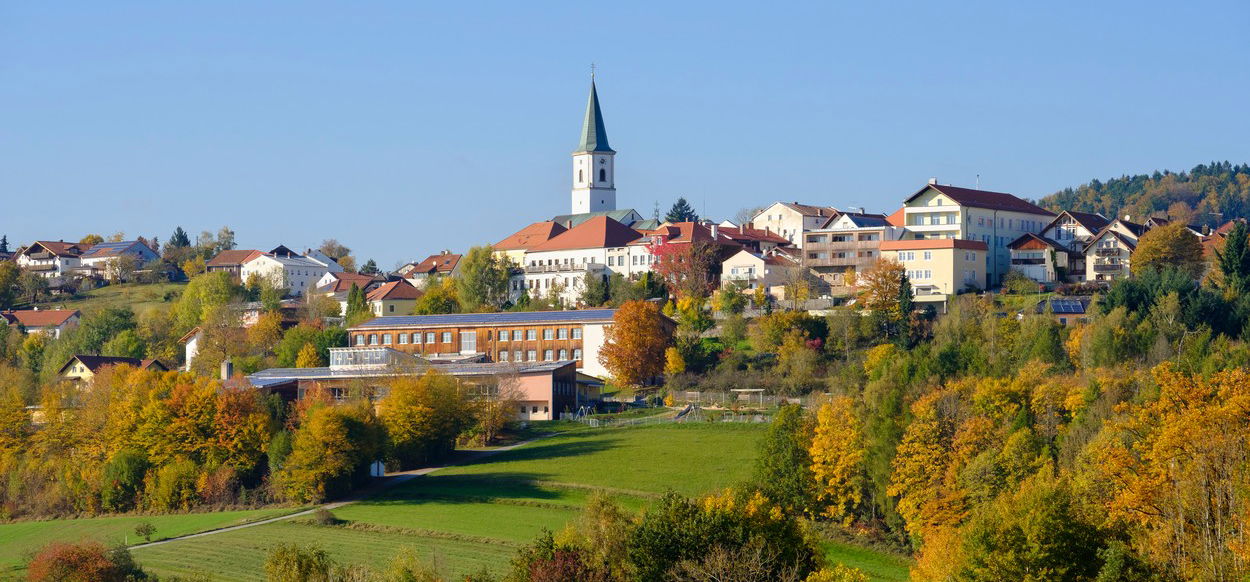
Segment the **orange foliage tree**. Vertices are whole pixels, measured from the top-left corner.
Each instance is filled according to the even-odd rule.
[[[654,303],[642,300],[626,301],[615,313],[613,325],[606,330],[604,344],[600,351],[599,362],[607,368],[616,382],[625,385],[639,385],[647,379],[659,375],[663,370],[665,362],[665,350],[672,342],[672,335],[665,317]]]

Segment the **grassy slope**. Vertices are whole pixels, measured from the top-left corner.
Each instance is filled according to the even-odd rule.
[[[56,298],[37,304],[42,309],[79,309],[85,314],[111,307],[130,307],[137,315],[151,308],[169,304],[165,300],[166,293],[174,297],[185,287],[184,283],[131,284],[104,286],[84,293],[73,299],[65,300]]]
[[[87,539],[95,539],[110,544],[121,543],[128,540],[132,544],[139,540],[134,533],[135,525],[147,521],[157,528],[153,541],[257,520],[293,512],[293,508],[268,509],[147,516],[127,516],[19,522],[0,524],[0,571],[18,568],[26,561],[27,555],[50,541],[77,541]]]
[[[279,542],[295,541],[318,544],[342,562],[382,565],[403,548],[411,548],[452,574],[462,574],[484,566],[499,571],[518,546],[532,540],[543,528],[558,530],[575,516],[589,494],[597,489],[614,492],[624,506],[637,510],[668,488],[689,496],[705,493],[748,478],[762,425],[659,425],[635,428],[574,430],[468,465],[452,467],[399,486],[371,499],[335,510],[335,515],[349,525],[336,527],[317,526],[304,521],[278,523],[135,551],[143,566],[159,574],[183,574],[211,570],[215,580],[259,580],[266,550]],[[907,569],[889,557],[849,546],[830,546],[830,558],[863,568],[878,580],[903,580]]]
[[[839,563],[862,570],[875,582],[905,582],[909,577],[910,559],[838,542],[826,542],[824,546],[826,559],[830,564]]]

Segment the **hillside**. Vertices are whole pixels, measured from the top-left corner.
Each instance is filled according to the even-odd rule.
[[[1214,226],[1234,217],[1250,216],[1250,164],[1235,165],[1226,161],[1199,165],[1186,172],[1157,171],[1150,175],[1123,176],[1105,181],[1095,180],[1075,188],[1067,188],[1039,200],[1040,205],[1052,210],[1071,210],[1100,213],[1108,217],[1129,215],[1139,221],[1152,214],[1162,215],[1167,214],[1175,218],[1189,218],[1193,224]]]

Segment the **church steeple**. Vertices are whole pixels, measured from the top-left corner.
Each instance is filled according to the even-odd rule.
[[[582,130],[579,148],[574,153],[597,152],[613,152],[608,143],[606,130],[592,72],[592,83]]]
[[[592,71],[592,83],[582,130],[579,149],[573,153],[573,182],[571,212],[575,214],[616,210],[616,194],[614,176],[614,161],[615,151],[610,148]]]

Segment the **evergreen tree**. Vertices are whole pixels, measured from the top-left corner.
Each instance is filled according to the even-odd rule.
[[[699,218],[697,214],[684,197],[680,197],[672,206],[665,217],[666,221],[671,223],[682,222],[689,222],[698,221]]]
[[[1239,296],[1247,291],[1250,280],[1250,247],[1248,243],[1250,232],[1245,222],[1237,222],[1227,236],[1222,250],[1217,251],[1217,265],[1223,277],[1223,286],[1230,296]]]
[[[354,321],[358,318],[369,315],[369,308],[364,291],[354,283],[348,293],[346,312],[345,316],[348,322]]]
[[[191,243],[189,237],[185,231],[181,226],[177,226],[170,238],[167,247],[176,249],[189,247]]]
[[[376,263],[373,259],[369,259],[360,270],[359,273],[363,275],[375,275],[379,273],[379,270]]]
[[[0,253],[5,253],[9,252],[8,246],[7,235],[2,235],[4,236],[0,236]]]
[[[899,308],[899,320],[897,330],[897,341],[899,346],[906,349],[912,347],[912,331],[911,327],[912,313],[914,309],[914,303],[911,284],[908,276],[904,273],[901,278],[899,286],[898,304]]]

